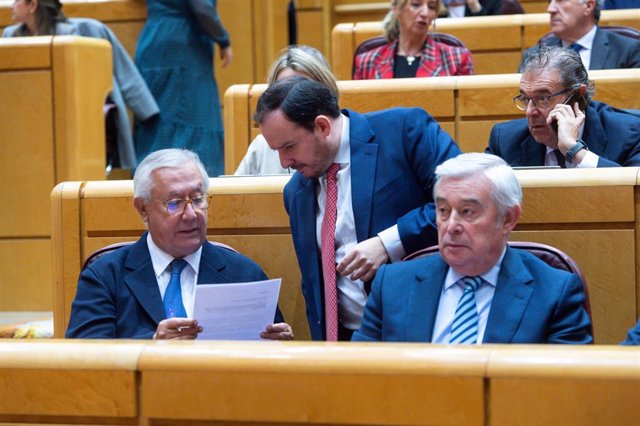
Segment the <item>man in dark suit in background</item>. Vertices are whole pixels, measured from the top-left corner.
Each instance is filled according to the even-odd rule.
[[[486,152],[498,155],[512,166],[556,166],[574,168],[629,166],[640,166],[640,117],[591,100],[596,88],[575,51],[558,47],[543,47],[527,57],[520,83],[520,94],[514,98],[516,106],[525,111],[526,118],[498,124],[493,127]]]
[[[302,290],[306,301],[308,322],[314,340],[349,340],[353,331],[359,327],[370,281],[382,263],[399,260],[406,254],[436,242],[432,197],[435,165],[460,153],[459,148],[430,115],[420,109],[391,109],[362,115],[350,110],[340,111],[335,93],[321,84],[301,78],[280,81],[270,87],[259,100],[255,118],[269,146],[279,152],[282,168],[290,167],[297,170],[284,189],[284,203],[290,217],[291,230],[302,275]]]
[[[522,191],[512,170],[504,161],[494,155],[470,153],[448,160],[436,168],[436,182],[434,190],[440,252],[433,255],[397,264],[383,266],[376,275],[360,328],[353,336],[353,341],[400,341],[446,343],[564,343],[583,344],[592,343],[591,322],[584,307],[585,295],[578,276],[552,267],[530,253],[508,247],[507,241],[520,216]]]
[[[192,316],[197,284],[232,283],[266,280],[266,276],[258,265],[246,257],[230,249],[210,244],[206,239],[209,178],[196,153],[178,149],[164,149],[150,154],[139,164],[134,177],[134,205],[148,229],[137,242],[104,255],[85,268],[81,273],[68,327],[66,333],[66,338],[118,338],[195,339],[202,328]],[[293,334],[288,324],[281,322],[267,326],[261,338],[291,340]],[[275,321],[283,321],[278,310]]]
[[[586,68],[590,70],[627,68],[635,68],[640,67],[640,44],[637,38],[627,36],[605,29],[598,27],[602,0],[550,0],[548,8],[551,30],[554,36],[545,41],[544,45],[570,48],[578,52]],[[519,69],[520,73],[528,55],[536,51],[539,47],[535,46],[525,51]]]

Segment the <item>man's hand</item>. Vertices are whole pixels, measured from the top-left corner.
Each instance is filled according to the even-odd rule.
[[[259,336],[264,339],[277,340],[293,340],[294,337],[292,329],[288,324],[283,322],[284,323],[277,323],[269,325],[266,328]]]
[[[360,279],[363,281],[369,281],[373,279],[380,266],[388,261],[389,257],[380,237],[376,236],[362,242],[355,246],[351,252],[347,254],[337,266],[337,271],[344,276],[348,276],[353,281]]]
[[[226,47],[220,50],[220,58],[222,62],[221,63],[222,68],[226,68],[232,62],[233,54],[231,47],[231,46]]]
[[[153,339],[182,339],[184,340],[195,339],[199,333],[203,331],[203,327],[199,326],[196,320],[187,318],[171,318],[163,320],[159,323],[156,332],[153,337]]]
[[[554,119],[557,123],[558,127],[558,148],[564,156],[568,150],[575,144],[579,134],[579,130],[585,120],[585,115],[579,108],[577,102],[573,105],[559,104],[552,109],[547,118],[547,123],[551,123]]]

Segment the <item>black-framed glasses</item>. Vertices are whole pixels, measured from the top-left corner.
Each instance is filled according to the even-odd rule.
[[[556,105],[552,102],[552,98],[553,98],[568,92],[573,89],[567,88],[561,91],[548,95],[541,95],[530,97],[525,96],[521,94],[514,97],[513,100],[517,108],[521,110],[526,111],[530,101],[533,102],[534,106],[539,109],[548,109]]]
[[[198,195],[194,197],[190,197],[186,199],[172,199],[167,201],[159,200],[152,200],[160,203],[164,205],[166,209],[168,214],[172,216],[178,214],[183,214],[188,204],[191,203],[192,207],[198,210],[203,211],[207,209],[211,199],[211,195]]]

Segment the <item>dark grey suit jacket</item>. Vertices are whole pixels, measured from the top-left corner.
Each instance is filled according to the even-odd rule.
[[[603,28],[598,28],[594,38],[590,63],[589,70],[631,68],[640,68],[640,41],[631,37],[624,36]],[[524,63],[529,53],[536,52],[540,46],[535,46],[526,50],[523,55],[518,71],[521,72]],[[561,46],[562,44],[560,39],[554,36],[544,43],[546,46]]]

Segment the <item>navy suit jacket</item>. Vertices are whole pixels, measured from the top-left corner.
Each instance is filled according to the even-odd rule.
[[[435,180],[434,168],[445,160],[457,156],[460,152],[458,146],[430,115],[418,108],[399,108],[361,115],[350,110],[342,110],[350,119],[350,143],[352,202],[357,239],[360,243],[397,223],[403,247],[407,253],[435,244],[437,240],[432,194]],[[290,224],[295,248],[302,275],[302,287],[311,334],[314,340],[325,340],[324,297],[320,255],[317,245],[316,232],[316,189],[317,179],[308,179],[296,172],[284,189],[285,207],[290,217]]]
[[[620,344],[625,345],[640,345],[640,319],[637,324],[628,331],[626,340]]]
[[[630,68],[640,68],[640,44],[637,39],[621,35],[609,30],[598,28],[594,37],[589,69],[590,70]],[[539,46],[533,46],[524,52],[519,68],[520,73],[525,60],[529,54],[538,50]],[[562,46],[561,40],[554,36],[544,43],[548,46]]]
[[[166,319],[164,307],[147,244],[147,232],[136,243],[119,249],[100,257],[81,272],[75,300],[72,305],[70,320],[65,338],[120,338],[145,339],[152,338],[160,321]],[[198,276],[198,284],[246,282],[265,280],[266,276],[260,267],[247,257],[225,248],[207,242],[203,245]],[[277,310],[275,323],[282,321],[282,317]]]
[[[640,117],[592,100],[587,107],[584,132],[582,138],[591,151],[599,156],[598,167],[635,166],[640,166]],[[544,166],[546,146],[535,141],[528,128],[526,119],[518,119],[495,125],[492,129],[486,152],[499,156],[512,166]]]
[[[591,322],[583,305],[585,297],[580,279],[576,275],[551,267],[533,255],[521,250],[508,248],[502,263],[484,334],[483,343],[560,343],[585,344],[592,343]],[[353,341],[431,342],[442,287],[449,267],[438,253],[427,257],[382,267],[377,274],[364,312],[362,326],[353,336]]]

